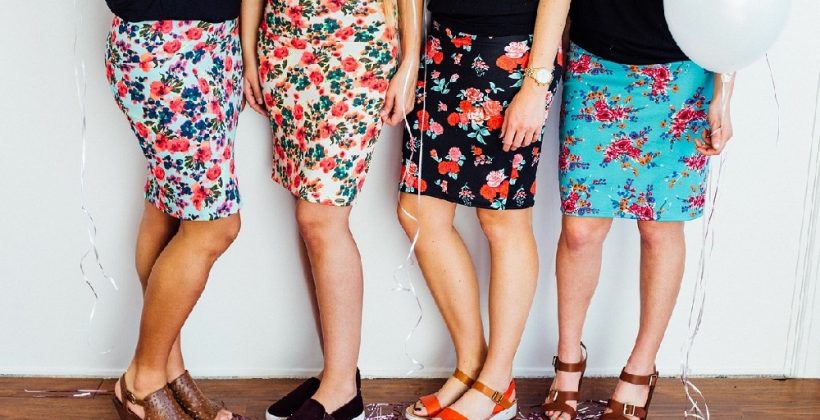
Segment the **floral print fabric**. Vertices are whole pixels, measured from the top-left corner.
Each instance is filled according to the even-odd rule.
[[[273,135],[273,180],[281,184],[299,198],[310,202],[329,205],[346,206],[354,202],[363,185],[375,145],[382,129],[380,114],[389,82],[394,70],[397,53],[395,32],[385,24],[384,3],[380,0],[328,1],[308,0],[268,0],[264,22],[260,30],[260,76],[263,86],[265,103],[270,115]]]
[[[409,117],[412,130],[405,133],[400,191],[407,193],[418,193],[471,207],[502,210],[533,207],[536,190],[536,172],[541,152],[541,138],[529,146],[508,152],[503,151],[500,135],[505,111],[523,82],[523,72],[528,64],[531,36],[484,37],[455,31],[434,21],[421,65],[416,108]],[[555,79],[548,93],[547,110],[550,105],[561,74],[561,65],[556,62]]]
[[[656,65],[625,65],[607,61],[572,44],[565,80],[561,130],[562,141],[559,162],[562,211],[567,215],[659,221],[684,221],[699,218],[703,213],[709,158],[696,151],[695,142],[708,127],[707,116],[713,92],[713,74],[690,61]]]
[[[129,23],[115,16],[109,37],[106,58],[106,71],[116,102],[129,120],[147,162],[148,175],[145,190],[146,200],[165,213],[184,220],[212,220],[227,217],[239,211],[240,200],[234,166],[233,147],[242,97],[242,63],[237,21],[214,23],[195,21],[157,21]]]

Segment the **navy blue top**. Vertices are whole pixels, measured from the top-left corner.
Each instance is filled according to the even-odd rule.
[[[162,20],[198,20],[216,23],[232,20],[238,18],[240,12],[241,0],[106,0],[109,7],[114,14],[129,22],[136,22]]]
[[[607,60],[625,64],[647,65],[652,64],[661,64],[688,59],[675,41],[668,27],[664,12],[663,0],[573,0],[571,4],[570,17],[571,21],[570,34],[571,41],[594,54]]]
[[[539,0],[429,0],[428,7],[434,20],[454,30],[476,35],[491,36],[526,35],[534,33],[536,16]]]

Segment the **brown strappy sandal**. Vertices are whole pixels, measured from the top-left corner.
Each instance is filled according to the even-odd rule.
[[[201,391],[187,370],[182,374],[167,385],[169,387],[181,408],[191,417],[195,420],[211,420],[215,419],[221,410],[231,411],[225,407],[224,403],[217,403],[207,398]],[[240,417],[232,413],[232,418],[240,418]]]
[[[435,417],[444,409],[435,394],[431,394],[420,397],[417,404],[409,406],[405,411],[405,417],[410,420],[424,420]],[[465,392],[471,388],[476,381],[464,372],[458,369],[456,369],[452,376],[467,386]],[[427,414],[424,416],[414,413],[418,403],[424,408]]]
[[[141,420],[139,416],[130,409],[125,401],[143,407],[145,411],[145,416],[143,420],[193,420],[182,409],[178,404],[172,391],[166,386],[150,394],[144,400],[138,400],[132,392],[128,391],[125,380],[125,373],[120,379],[120,389],[123,400],[118,399],[115,393],[113,397],[113,402],[120,419],[123,420]]]
[[[642,420],[647,418],[650,404],[652,399],[659,375],[655,368],[654,373],[650,375],[635,375],[627,373],[624,368],[619,377],[620,380],[634,385],[643,386],[649,386],[649,391],[645,405],[642,407],[632,404],[624,403],[611,398],[606,406],[613,411],[605,414],[600,418],[603,420],[628,420],[630,415]]]
[[[587,361],[587,349],[582,342],[583,358],[579,363],[566,363],[562,361],[556,356],[553,357],[553,364],[556,374],[559,371],[567,373],[575,373],[580,372],[581,376],[578,383],[578,387],[576,391],[549,390],[548,399],[541,407],[542,411],[548,419],[546,413],[550,411],[560,412],[559,416],[565,414],[569,415],[571,420],[577,419],[577,409],[567,404],[568,401],[576,401],[576,405],[580,400],[580,391],[584,377]]]

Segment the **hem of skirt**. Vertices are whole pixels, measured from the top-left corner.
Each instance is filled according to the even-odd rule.
[[[522,210],[534,207],[535,203],[533,202],[528,205],[522,206],[505,206],[505,208],[495,208],[488,206],[474,204],[470,205],[466,204],[458,199],[446,194],[430,193],[429,190],[420,193],[420,195],[438,199],[453,203],[464,207],[498,211],[515,210]],[[402,193],[412,195],[419,195],[418,191],[409,192],[403,188],[399,188],[399,192]]]
[[[599,213],[595,214],[575,214],[562,211],[562,215],[567,216],[582,218],[618,219],[641,221],[668,222],[686,222],[698,220],[703,217],[702,213],[693,217],[687,217],[671,218],[644,220],[636,217],[625,215],[620,215],[612,213],[608,214],[603,214]]]
[[[181,215],[169,212],[167,208],[160,205],[156,200],[146,197],[145,201],[161,212],[175,219],[182,221],[204,222],[220,220],[233,216],[239,213],[241,209],[241,205],[238,204],[232,207],[230,211],[213,219],[199,217],[202,215],[197,215],[197,218],[192,217],[184,213]]]
[[[308,195],[305,195],[287,185],[279,179],[272,177],[272,181],[276,184],[280,186],[287,191],[297,199],[313,204],[323,205],[323,206],[344,208],[345,207],[351,207],[356,201],[356,199],[341,203],[329,200],[321,201],[315,198]]]

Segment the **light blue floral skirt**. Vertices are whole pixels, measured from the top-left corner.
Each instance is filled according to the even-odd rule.
[[[712,97],[714,75],[691,61],[654,65],[625,65],[605,60],[577,46],[572,44],[564,84],[564,102],[562,112],[560,162],[560,188],[563,214],[574,216],[665,221],[684,221],[698,218],[702,215],[705,202],[708,159],[696,150],[695,143],[709,127],[707,120],[708,110]]]

